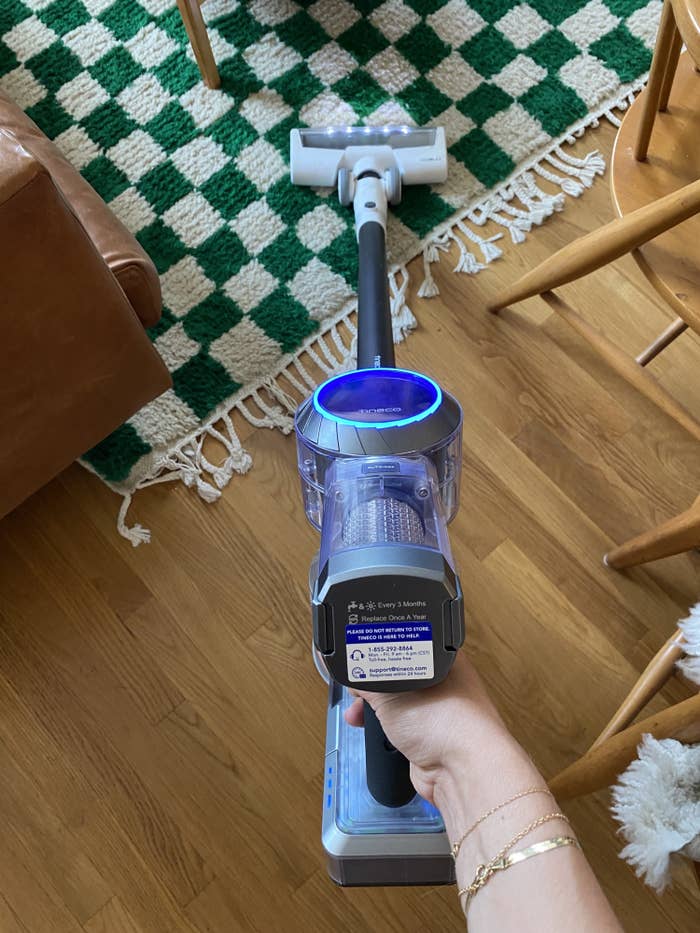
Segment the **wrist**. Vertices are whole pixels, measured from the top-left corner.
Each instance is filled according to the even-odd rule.
[[[505,729],[491,731],[480,741],[474,741],[475,737],[470,738],[469,746],[455,752],[436,775],[434,796],[435,804],[442,814],[450,841],[454,843],[483,813],[517,793],[534,786],[545,786],[544,780],[524,750]]]

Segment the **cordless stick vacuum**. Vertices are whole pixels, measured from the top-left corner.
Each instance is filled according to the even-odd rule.
[[[395,367],[385,245],[387,205],[399,203],[403,184],[444,182],[448,170],[443,129],[387,126],[292,130],[291,135],[291,179],[294,184],[337,187],[341,204],[354,207],[359,251],[357,370],[329,378],[296,411],[297,452],[306,516],[321,533],[320,550],[310,574],[315,659],[329,686],[322,836],[331,877],[340,884],[419,884],[453,882],[453,863],[440,814],[414,791],[406,758],[391,745],[370,705],[364,704],[364,730],[349,728],[342,715],[353,700],[347,687],[385,692],[416,690],[437,684],[446,677],[464,637],[462,593],[452,560],[446,528],[459,504],[462,412],[458,402],[427,376]]]

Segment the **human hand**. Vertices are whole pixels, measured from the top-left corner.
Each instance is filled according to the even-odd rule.
[[[459,846],[456,867],[458,885],[463,888],[473,880],[476,866],[485,864],[510,836],[557,807],[547,795],[544,779],[521,746],[511,735],[488,696],[484,684],[464,652],[460,651],[446,680],[434,687],[402,693],[374,693],[351,691],[357,698],[344,714],[351,725],[362,726],[364,699],[373,707],[389,740],[411,762],[411,778],[416,791],[440,810],[450,842]],[[529,931],[623,933],[581,852],[569,846],[556,857],[533,859],[515,872],[498,872],[470,906],[469,930]],[[528,835],[530,841],[542,841],[555,828],[559,835],[570,834],[570,826],[561,820],[537,827],[538,836]]]
[[[492,754],[495,747],[520,750],[489,698],[482,680],[464,652],[460,651],[447,678],[439,685],[422,690],[398,693],[374,693],[352,690],[357,698],[345,713],[348,724],[360,727],[363,723],[363,700],[368,701],[376,713],[388,738],[410,761],[412,782],[418,793],[430,802],[434,802],[435,787],[450,769],[472,770],[486,747]]]

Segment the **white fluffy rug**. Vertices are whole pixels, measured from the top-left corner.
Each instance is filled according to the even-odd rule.
[[[613,791],[612,813],[621,824],[620,831],[627,843],[620,854],[648,884],[660,893],[670,882],[674,865],[684,856],[700,862],[700,745],[687,746],[673,739],[656,740],[653,736],[646,735],[638,750],[638,757],[620,777]],[[685,657],[676,664],[685,676],[700,686],[700,602],[690,609],[689,616],[679,623],[685,642]]]

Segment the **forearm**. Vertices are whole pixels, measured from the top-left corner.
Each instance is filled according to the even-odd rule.
[[[470,933],[490,933],[496,929],[501,933],[589,933],[618,933],[621,929],[584,855],[578,848],[567,846],[537,855],[526,861],[494,874],[469,902],[468,911]],[[525,752],[505,733],[484,740],[479,753],[471,742],[468,754],[458,756],[446,766],[435,786],[435,801],[443,816],[452,844],[489,809],[528,789],[545,786],[545,782]],[[456,864],[459,889],[472,883],[478,864],[486,864],[519,832],[539,818],[558,811],[558,806],[550,794],[533,793],[514,801],[489,817],[474,829],[461,845]],[[514,846],[513,852],[554,836],[570,836],[574,833],[566,821],[555,819],[540,825]],[[462,895],[461,902],[464,908],[466,897]]]
[[[410,759],[415,789],[440,809],[453,845],[487,811],[531,788],[545,789],[545,782],[525,752],[510,735],[466,655],[459,652],[448,680],[429,690],[403,694],[373,694],[368,695],[392,743]],[[468,905],[469,933],[621,933],[621,929],[582,852],[575,846],[561,846],[494,873],[478,891]],[[487,864],[519,833],[536,820],[559,811],[555,800],[547,791],[520,797],[483,820],[462,843],[456,862],[459,888],[472,884],[478,866]],[[548,838],[574,835],[570,825],[562,819],[552,819],[528,832],[512,846],[510,855]],[[362,706],[358,701],[349,721],[359,725]]]

